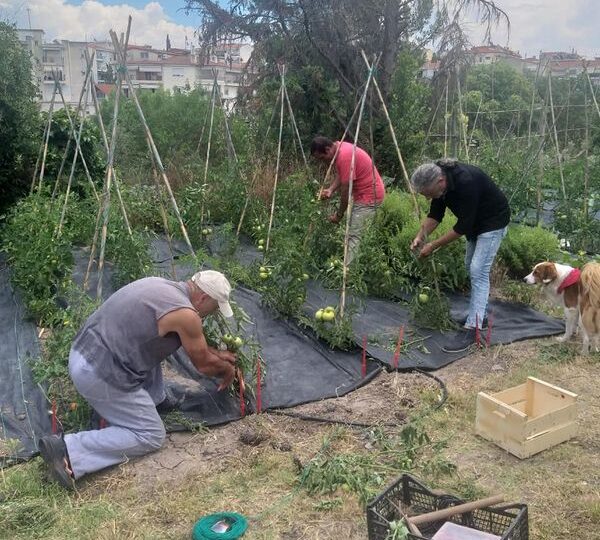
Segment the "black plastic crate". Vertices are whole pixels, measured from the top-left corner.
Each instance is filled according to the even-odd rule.
[[[368,540],[385,540],[389,533],[388,522],[402,519],[399,510],[406,511],[410,507],[410,515],[427,513],[465,503],[463,499],[450,495],[436,494],[410,475],[404,474],[367,506]],[[512,504],[481,509],[453,516],[443,520],[419,525],[419,529],[423,536],[408,534],[408,540],[429,540],[448,520],[463,526],[500,536],[502,540],[528,540],[529,536],[527,506],[522,504]]]

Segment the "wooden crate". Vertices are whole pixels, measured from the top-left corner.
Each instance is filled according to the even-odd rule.
[[[521,459],[529,457],[543,450],[572,438],[577,435],[577,395],[533,377],[528,377],[527,383],[493,394],[479,393],[477,398],[476,421],[476,433]]]

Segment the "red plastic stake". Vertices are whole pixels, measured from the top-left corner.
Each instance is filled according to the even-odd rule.
[[[403,341],[404,334],[405,328],[403,324],[400,328],[396,347],[394,355],[394,359],[393,364],[394,369],[398,369],[399,363],[400,354]]]
[[[55,434],[57,433],[57,414],[56,416],[57,409],[56,400],[52,400],[51,411],[51,425],[52,433]]]
[[[366,377],[367,369],[366,357],[367,341],[367,336],[365,335],[363,336],[362,351],[362,368],[361,372],[363,378]]]
[[[256,399],[257,413],[260,414],[262,409],[261,384],[261,360],[260,356],[257,357],[256,376]]]
[[[107,423],[105,419],[104,418],[100,418],[99,425],[99,429],[103,429],[107,427]]]
[[[476,327],[475,340],[477,347],[479,347],[481,342],[480,330],[479,325],[479,321],[478,312],[476,315]]]
[[[486,340],[487,347],[489,348],[491,343],[491,337],[493,318],[493,312],[490,312],[488,316],[488,326]]]
[[[243,418],[245,416],[246,406],[244,396],[244,392],[243,388],[244,386],[243,375],[241,371],[242,370],[238,370],[239,381],[239,385],[240,407],[240,413]]]

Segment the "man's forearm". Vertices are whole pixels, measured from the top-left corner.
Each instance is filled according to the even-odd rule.
[[[229,365],[227,361],[222,359],[216,354],[216,350],[208,346],[206,352],[201,358],[191,358],[193,364],[198,371],[203,374],[212,377],[217,377],[221,376],[226,372]]]
[[[339,188],[341,184],[340,180],[337,174],[335,174],[328,188],[329,189],[331,194],[335,193]]]
[[[451,230],[446,233],[437,239],[431,242],[431,244],[434,250],[444,246],[456,240],[462,236],[461,234],[457,233],[453,230]]]
[[[427,238],[429,234],[435,230],[439,226],[439,222],[432,218],[428,217],[422,222],[419,234],[420,234],[423,239]]]

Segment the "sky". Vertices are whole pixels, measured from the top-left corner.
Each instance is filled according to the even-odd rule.
[[[131,43],[140,45],[147,44],[163,48],[168,32],[173,47],[184,47],[186,35],[189,41],[195,40],[194,32],[198,24],[198,17],[192,14],[186,15],[183,10],[184,0],[0,0],[0,19],[15,22],[18,27],[28,28],[28,7],[32,27],[45,29],[47,41],[57,38],[76,40],[106,39],[110,28],[120,31],[125,29],[128,14],[133,16]],[[600,33],[597,27],[600,20],[600,0],[495,0],[496,4],[508,13],[511,23],[510,33],[507,38],[506,25],[494,29],[492,36],[493,42],[510,48],[528,56],[535,56],[542,50],[576,51],[587,57],[600,57]],[[483,37],[482,27],[473,20],[468,24],[468,32],[474,45],[480,44]]]

